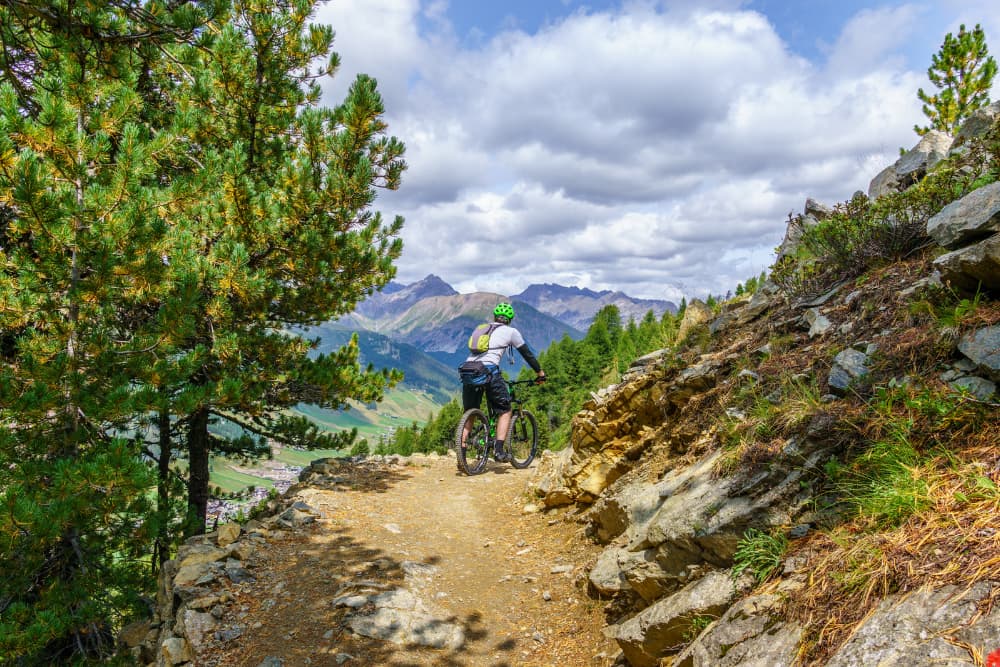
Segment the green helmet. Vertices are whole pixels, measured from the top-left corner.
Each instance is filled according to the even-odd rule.
[[[493,313],[494,317],[503,317],[510,321],[514,319],[515,313],[511,304],[507,303],[499,303],[494,309]]]

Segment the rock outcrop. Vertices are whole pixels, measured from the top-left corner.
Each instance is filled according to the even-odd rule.
[[[617,384],[598,391],[574,420],[569,449],[547,457],[532,489],[547,507],[573,504],[594,538],[607,546],[590,569],[588,585],[591,596],[608,601],[608,635],[617,641],[625,664],[651,667],[667,657],[675,667],[754,665],[770,667],[797,664],[806,638],[804,625],[785,607],[788,597],[808,585],[808,574],[794,557],[784,561],[782,575],[768,588],[745,596],[752,586],[732,573],[739,543],[753,531],[795,541],[836,520],[843,508],[823,498],[818,479],[839,445],[830,411],[855,396],[871,393],[875,381],[899,387],[922,380],[911,376],[885,377],[885,352],[897,344],[894,325],[927,290],[941,289],[942,282],[963,290],[1000,291],[1000,187],[992,183],[947,206],[928,223],[928,235],[949,252],[916,264],[924,275],[900,275],[895,285],[841,285],[806,303],[791,303],[769,282],[752,295],[731,300],[714,311],[694,301],[681,328],[688,343],[638,358]],[[891,664],[974,664],[974,657],[1000,648],[997,614],[990,604],[1000,592],[1000,575],[994,570],[966,590],[932,585],[885,598],[849,639],[827,658],[830,665]],[[810,412],[793,435],[773,439],[734,453],[722,445],[729,433],[752,427],[752,416],[723,402],[721,397],[752,391],[776,407],[796,399],[765,381],[776,374],[819,387],[821,408]],[[950,359],[939,364],[939,379],[978,401],[997,402],[999,327],[994,324],[954,336]],[[932,132],[870,184],[870,197],[908,188],[943,159],[989,129],[1000,104],[971,118],[954,143],[947,134]],[[778,256],[793,256],[804,229],[829,216],[830,210],[810,200],[804,213],[791,221]],[[776,341],[813,354],[786,355],[782,369],[772,364]]]

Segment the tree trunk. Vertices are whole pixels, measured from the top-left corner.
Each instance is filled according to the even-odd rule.
[[[170,532],[169,528],[170,514],[170,496],[169,487],[170,463],[172,456],[172,445],[170,427],[170,411],[165,407],[160,408],[158,425],[159,435],[158,481],[157,490],[157,509],[159,517],[159,522],[156,546],[156,552],[158,556],[158,563],[161,568],[170,558]]]
[[[189,470],[187,519],[185,529],[185,537],[201,534],[205,533],[207,509],[209,494],[209,459],[210,439],[208,430],[209,410],[206,406],[195,411],[190,417],[188,438]]]

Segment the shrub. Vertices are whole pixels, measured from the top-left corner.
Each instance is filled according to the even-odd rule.
[[[904,191],[890,193],[873,200],[859,192],[849,201],[837,205],[829,217],[810,227],[803,227],[804,216],[791,217],[789,224],[800,226],[801,241],[797,253],[783,258],[772,267],[772,280],[788,294],[810,296],[823,293],[839,282],[856,277],[875,267],[904,258],[916,250],[931,243],[926,231],[927,221],[948,204],[976,189],[996,180],[1000,171],[1000,123],[985,136],[970,142],[965,150],[941,162],[922,180]]]

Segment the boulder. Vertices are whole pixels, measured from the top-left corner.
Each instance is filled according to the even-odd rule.
[[[782,612],[782,597],[777,594],[763,594],[746,598],[732,605],[721,618],[710,625],[674,660],[671,667],[781,667],[794,665],[802,636],[802,628],[798,624],[781,622]]]
[[[226,547],[235,542],[239,539],[241,529],[239,524],[233,522],[220,525],[217,532],[217,543],[220,548]]]
[[[907,186],[918,181],[931,169],[943,159],[947,157],[953,141],[949,134],[936,130],[932,130],[923,135],[915,147],[900,157],[895,164],[896,174],[902,184]]]
[[[1000,182],[994,182],[979,188],[947,205],[927,221],[927,233],[941,246],[953,250],[994,234],[1000,230]]]
[[[870,199],[876,199],[881,196],[898,190],[899,181],[894,164],[884,169],[871,180],[867,194]]]
[[[163,641],[160,647],[160,656],[162,660],[162,664],[167,667],[171,667],[189,662],[193,660],[194,656],[188,643],[184,638],[176,637],[172,637]]]
[[[833,213],[833,209],[811,198],[807,198],[805,204],[804,211],[806,215],[810,215],[819,220],[823,220],[829,217]]]
[[[801,242],[801,238],[806,230],[818,224],[821,220],[810,213],[806,213],[790,219],[783,239],[777,250],[776,262],[786,257],[794,256]]]
[[[647,602],[652,602],[668,591],[677,587],[667,582],[667,576],[655,559],[656,549],[648,549],[636,552],[621,548],[607,548],[599,557],[589,576],[590,585],[600,594],[604,596],[612,595],[629,590],[636,593]]]
[[[977,368],[985,373],[994,380],[1000,381],[1000,326],[990,326],[981,328],[962,337],[959,342],[958,349],[963,355],[975,364]]]
[[[563,478],[571,462],[572,448],[566,448],[557,452],[546,450],[540,455],[538,466],[528,486],[535,496],[543,498],[546,506],[551,507],[572,504],[572,499],[569,490],[565,488]]]
[[[966,392],[974,398],[981,401],[991,401],[997,392],[997,385],[989,380],[975,376],[964,376],[949,382],[949,386],[957,391]]]
[[[1000,234],[995,234],[984,240],[938,257],[933,262],[934,266],[940,273],[942,279],[956,289],[972,294],[981,288],[995,292],[1000,291]]]
[[[677,341],[684,341],[691,332],[696,328],[708,322],[712,319],[713,315],[712,309],[703,302],[697,299],[692,299],[687,305],[677,332]]]
[[[964,121],[956,134],[952,147],[953,151],[957,148],[965,145],[969,140],[983,136],[992,128],[1000,112],[1000,102],[995,102],[991,105],[976,110]]]
[[[1000,609],[994,607],[991,613],[978,618],[980,602],[989,596],[992,585],[988,582],[981,582],[970,588],[949,586],[936,590],[920,590],[904,596],[893,596],[884,600],[827,663],[827,667],[852,667],[856,665],[974,665],[969,653],[984,655],[1000,647]]]
[[[608,548],[600,554],[594,566],[588,574],[588,580],[591,587],[601,596],[612,596],[623,591],[631,589],[622,572],[621,565],[621,557],[629,552],[620,548]]]
[[[848,348],[837,354],[828,378],[828,383],[832,392],[841,396],[845,395],[850,387],[868,374],[868,355],[852,348]]]
[[[696,619],[708,616],[719,616],[728,606],[736,594],[736,586],[728,572],[715,571],[690,584],[680,591],[657,602],[621,624],[607,628],[607,634],[617,641],[630,665],[634,667],[654,667],[660,664],[660,658],[681,648]]]
[[[809,327],[808,334],[810,338],[823,335],[829,331],[833,326],[830,320],[822,314],[818,308],[809,308],[803,314],[803,319]]]
[[[886,194],[904,189],[917,182],[940,161],[948,156],[952,143],[950,135],[933,129],[922,137],[916,146],[899,158],[895,163],[878,174],[871,182],[868,189],[869,198],[874,199]]]
[[[228,549],[217,548],[206,545],[202,546],[186,546],[181,548],[177,558],[180,569],[197,565],[206,564],[224,560],[230,556],[231,551]]]
[[[179,633],[186,637],[192,650],[196,653],[204,648],[206,639],[210,639],[218,624],[217,620],[209,613],[186,609],[179,613],[180,618]]]

